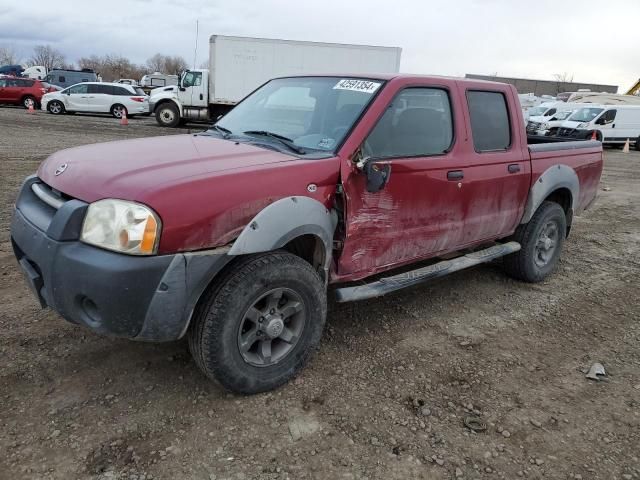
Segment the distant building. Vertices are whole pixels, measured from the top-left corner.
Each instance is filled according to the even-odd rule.
[[[527,79],[470,74],[464,76],[469,79],[475,79],[502,82],[514,85],[519,93],[533,93],[537,96],[546,95],[556,96],[558,93],[567,92],[576,92],[583,89],[595,92],[617,93],[619,86],[594,84],[574,82],[564,82],[549,80],[543,80]]]

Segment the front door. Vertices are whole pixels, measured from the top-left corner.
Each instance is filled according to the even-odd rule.
[[[67,90],[67,94],[64,99],[65,101],[65,109],[72,111],[87,111],[88,101],[88,85],[85,83],[81,84],[78,84],[71,87]]]
[[[179,89],[178,96],[180,102],[185,106],[202,107],[206,107],[208,104],[208,99],[206,94],[205,81],[206,80],[203,76],[203,72],[193,71],[186,71],[182,80],[182,84]]]
[[[452,94],[447,88],[425,87],[406,88],[398,92],[364,142],[362,148],[363,155],[392,166],[389,181],[382,191],[374,193],[367,192],[365,174],[354,169],[343,182],[346,202],[345,220],[346,228],[344,246],[337,263],[337,273],[339,277],[360,278],[402,264],[450,251],[463,242],[464,205],[461,200],[464,190],[464,157],[456,155],[452,109]]]

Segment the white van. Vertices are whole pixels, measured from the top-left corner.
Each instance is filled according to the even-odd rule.
[[[640,106],[620,105],[589,105],[574,112],[562,125],[558,130],[558,136],[583,139],[591,137],[594,131],[596,134],[596,138],[606,144],[624,144],[628,138],[631,144],[635,144],[635,149],[640,150]]]
[[[560,102],[549,102],[541,105],[539,110],[535,110],[534,113],[539,112],[543,112],[539,115],[532,115],[527,118],[526,126],[527,134],[532,135],[547,135],[550,129],[560,127],[563,121],[567,120],[570,115],[576,110],[585,106],[584,104],[580,104]]]
[[[530,108],[525,111],[525,121],[527,121],[533,117],[549,117],[556,113],[559,104],[566,104],[563,102],[552,101],[550,102],[544,102],[537,106]]]

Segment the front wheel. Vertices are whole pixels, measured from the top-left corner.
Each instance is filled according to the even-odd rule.
[[[65,108],[61,101],[54,100],[50,102],[49,102],[47,106],[47,110],[52,114],[61,114],[65,112]]]
[[[210,289],[195,313],[188,336],[190,350],[197,364],[208,377],[215,380],[231,391],[247,394],[253,394],[277,388],[296,375],[305,364],[320,341],[326,318],[326,293],[323,282],[315,270],[304,260],[288,252],[279,251],[239,259]]]
[[[566,235],[566,214],[558,203],[544,201],[528,223],[519,226],[514,235],[513,239],[521,244],[521,250],[504,258],[504,266],[507,274],[517,279],[533,283],[543,281],[557,266]]]
[[[178,126],[181,120],[177,106],[172,103],[167,102],[157,107],[155,111],[156,119],[158,124],[165,127],[174,127]]]
[[[635,149],[638,151],[640,151],[640,137],[639,135],[635,142]]]

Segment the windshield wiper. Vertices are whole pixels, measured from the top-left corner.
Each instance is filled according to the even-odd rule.
[[[248,131],[244,131],[243,134],[248,135],[255,135],[264,136],[275,139],[296,153],[301,154],[307,153],[302,149],[294,144],[293,140],[285,136],[275,133],[263,130],[250,130]]]
[[[215,124],[211,126],[218,131],[221,132],[224,139],[228,139],[231,134],[232,136],[232,131],[224,127]]]

